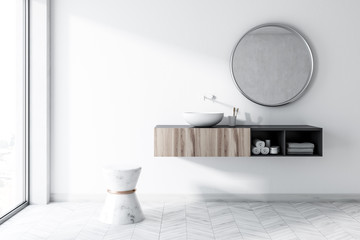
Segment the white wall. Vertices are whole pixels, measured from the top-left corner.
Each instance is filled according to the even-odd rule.
[[[114,162],[136,162],[142,165],[143,171],[138,184],[139,194],[195,194],[218,193],[257,194],[276,193],[349,193],[360,194],[359,154],[360,132],[358,125],[360,121],[359,67],[360,57],[360,2],[356,0],[337,1],[333,0],[272,0],[241,1],[189,0],[174,1],[162,0],[53,0],[52,7],[52,151],[51,193],[68,199],[78,196],[100,194],[104,192],[101,170],[103,164]],[[308,124],[324,128],[324,158],[153,158],[153,127],[158,124],[185,124],[182,118],[182,111],[222,111],[231,115],[231,110],[223,106],[202,101],[203,93],[213,93],[223,102],[240,107],[240,117],[245,123],[268,124]],[[269,22],[286,23],[296,28],[308,38],[315,54],[316,71],[313,81],[303,97],[296,102],[286,106],[274,108],[262,107],[249,101],[239,93],[232,81],[229,65],[230,55],[235,44],[244,33],[254,26]]]
[[[29,119],[30,124],[29,128],[30,132],[29,157],[30,161],[29,168],[29,190],[30,204],[45,204],[49,202],[50,188],[50,127],[51,120],[50,116],[50,63],[50,0],[31,0],[29,5],[30,11],[30,54],[30,74],[29,78],[30,82],[30,95],[29,106],[30,110]]]

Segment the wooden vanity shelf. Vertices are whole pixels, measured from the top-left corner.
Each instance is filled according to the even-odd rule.
[[[211,128],[197,128],[186,125],[157,125],[154,130],[154,156],[157,157],[251,157],[282,157],[289,156],[300,157],[304,156],[309,157],[322,156],[322,129],[306,125],[244,125],[233,127],[219,125]],[[263,140],[270,139],[273,146],[275,145],[280,146],[280,153],[276,155],[251,155],[252,140],[257,138]],[[315,144],[314,155],[288,155],[286,151],[286,146],[288,142],[311,142]]]

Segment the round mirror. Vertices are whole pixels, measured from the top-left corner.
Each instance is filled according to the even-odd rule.
[[[311,79],[313,71],[313,58],[311,50],[305,39],[296,31],[288,26],[271,24],[267,24],[253,28],[244,35],[236,45],[231,58],[231,68],[234,81],[241,93],[250,100],[258,104],[266,106],[280,106],[292,102],[300,97],[308,85]]]

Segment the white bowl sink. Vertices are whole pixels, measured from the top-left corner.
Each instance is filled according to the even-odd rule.
[[[184,112],[183,115],[184,118],[187,123],[193,126],[198,127],[209,127],[213,126],[217,124],[222,120],[224,115],[223,113],[213,112]]]

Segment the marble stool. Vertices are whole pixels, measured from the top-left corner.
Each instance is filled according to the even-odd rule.
[[[128,167],[118,166],[109,166],[104,168],[103,172],[107,189],[107,194],[104,206],[100,214],[100,221],[107,224],[119,225],[128,224],[139,222],[143,220],[144,216],[137,198],[135,193],[136,189],[135,188],[141,171],[141,167]]]

